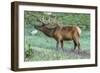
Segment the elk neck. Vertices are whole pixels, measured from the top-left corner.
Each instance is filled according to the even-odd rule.
[[[49,37],[53,37],[53,34],[56,29],[54,28],[46,28],[42,30],[43,33]]]

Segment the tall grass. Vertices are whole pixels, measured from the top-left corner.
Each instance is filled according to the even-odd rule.
[[[41,61],[48,60],[46,61],[51,60],[63,60],[67,59],[65,60],[72,59],[85,59],[90,58],[90,14],[86,13],[88,14],[80,13],[68,13],[56,12],[52,12],[52,15],[48,15],[44,13],[46,12],[41,11],[43,12],[37,11],[24,11],[24,24],[25,28],[24,33],[25,31],[24,36],[25,34],[24,38],[24,42],[25,54],[25,61]],[[55,18],[51,16],[56,16],[57,18],[57,23],[60,25],[75,25],[79,26],[82,30],[82,32],[80,40],[81,50],[81,54],[77,54],[77,52],[73,52],[74,45],[72,41],[64,41],[64,51],[60,50],[56,50],[56,41],[52,38],[48,37],[41,32],[38,31],[38,33],[34,35],[31,35],[31,31],[35,28],[32,26],[40,24],[37,20],[36,17],[40,18],[43,17],[44,17],[45,20],[53,19]],[[51,21],[52,23],[52,20]]]
[[[25,30],[25,35],[24,40],[25,44],[24,42],[25,52],[25,61],[40,61],[44,60],[42,61],[47,60],[57,60],[72,59],[81,59],[90,58],[90,56],[86,55],[87,56],[78,55],[72,52],[70,54],[70,50],[73,50],[74,45],[72,41],[64,41],[64,49],[68,51],[62,52],[64,51],[57,51],[56,48],[56,41],[52,38],[48,37],[41,32],[38,31],[38,33],[34,35],[31,35],[30,33],[32,30],[32,28],[28,28],[26,29]],[[82,50],[89,53],[90,55],[90,31],[82,31],[81,37],[80,40],[81,46],[81,50]]]

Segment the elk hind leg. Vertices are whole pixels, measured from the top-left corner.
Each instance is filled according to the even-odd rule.
[[[74,51],[76,49],[77,45],[76,41],[72,41],[74,42]]]
[[[80,42],[78,38],[75,38],[74,41],[74,48],[75,50],[77,45],[78,49],[79,51],[80,49]]]

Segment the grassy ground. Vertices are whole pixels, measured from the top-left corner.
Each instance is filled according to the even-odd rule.
[[[25,61],[37,61],[52,60],[58,60],[73,59],[85,59],[90,58],[90,32],[88,31],[82,31],[81,40],[80,38],[81,47],[81,51],[79,55],[76,50],[76,52],[71,51],[73,50],[73,46],[74,46],[72,41],[65,41],[64,44],[64,52],[61,50],[57,51],[56,48],[56,41],[52,38],[50,38],[46,36],[41,32],[36,33],[38,34],[32,35],[29,33],[33,30],[29,28],[30,29],[26,28],[28,29],[25,29],[25,35],[24,39],[25,45],[24,43],[25,51]]]

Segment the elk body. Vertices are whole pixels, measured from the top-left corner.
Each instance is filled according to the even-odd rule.
[[[55,39],[57,43],[56,46],[57,49],[62,48],[62,50],[64,50],[63,47],[63,42],[66,41],[73,41],[74,45],[74,50],[75,50],[77,46],[80,51],[80,39],[81,29],[77,26],[64,26],[62,27],[57,24],[58,23],[54,24],[58,26],[53,27],[48,27],[49,24],[53,24],[51,23],[45,23],[45,22],[38,19],[36,20],[38,21],[42,24],[40,25],[35,25],[34,27],[38,30],[42,32],[49,37],[51,37]]]
[[[66,41],[71,41],[69,40],[73,41],[74,45],[74,50],[75,50],[77,46],[79,50],[80,48],[80,39],[81,29],[77,26],[66,26],[60,27],[62,26],[57,26],[53,28],[49,28],[48,25],[49,24],[44,24],[46,23],[39,21],[43,24],[38,26],[36,25],[34,26],[36,29],[42,32],[49,37],[50,37],[54,38],[57,42],[56,47],[57,49],[62,48],[62,50],[64,50],[63,47],[63,42]],[[60,48],[60,46],[61,46],[61,47]]]

